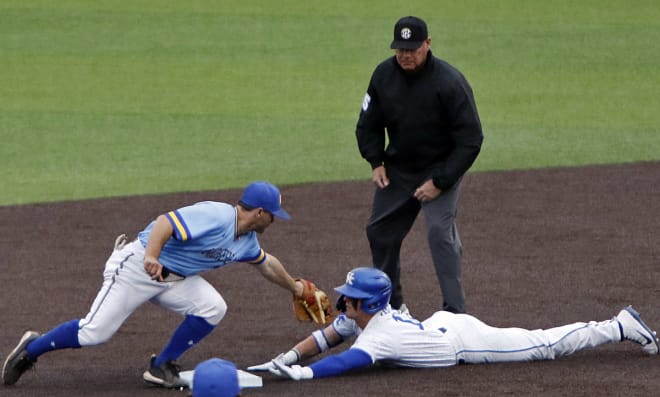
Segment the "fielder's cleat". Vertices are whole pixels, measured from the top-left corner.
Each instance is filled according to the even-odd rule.
[[[636,343],[642,346],[644,351],[650,355],[657,355],[659,351],[659,341],[655,331],[652,331],[641,319],[639,313],[630,306],[628,306],[620,311],[616,318],[618,322],[621,335],[621,340],[628,340]]]
[[[3,383],[6,385],[13,385],[19,380],[23,373],[30,369],[36,361],[31,359],[28,355],[26,349],[28,344],[40,336],[37,332],[27,330],[21,338],[18,344],[5,360],[2,372]]]
[[[409,309],[405,303],[400,306],[399,311],[405,314],[410,315],[410,313]]]
[[[167,388],[177,388],[186,386],[179,378],[180,367],[175,361],[168,361],[158,367],[154,365],[156,355],[152,355],[149,369],[143,373],[143,377],[144,381],[151,384]]]

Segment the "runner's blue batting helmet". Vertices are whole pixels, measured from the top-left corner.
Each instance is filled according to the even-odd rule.
[[[363,300],[360,309],[367,313],[372,314],[383,309],[388,305],[392,290],[390,278],[382,271],[372,267],[359,267],[348,272],[345,284],[334,289],[336,291],[346,297]]]

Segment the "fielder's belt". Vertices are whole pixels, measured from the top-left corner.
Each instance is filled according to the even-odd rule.
[[[163,266],[161,273],[162,279],[163,277],[163,282],[171,282],[184,280],[186,277]]]

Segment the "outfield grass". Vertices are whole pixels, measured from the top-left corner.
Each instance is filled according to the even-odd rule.
[[[115,1],[111,2],[4,0],[0,5],[0,168],[0,205],[111,196],[238,187],[253,179],[267,179],[282,184],[369,178],[369,166],[359,157],[353,132],[364,90],[374,66],[392,53],[388,48],[393,24],[400,15],[415,14],[428,21],[434,53],[460,68],[472,83],[487,138],[473,171],[660,160],[659,126],[660,43],[660,9],[654,1],[430,1],[252,1],[238,2],[202,1]]]

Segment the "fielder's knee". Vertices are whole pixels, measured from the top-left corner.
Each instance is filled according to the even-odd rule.
[[[218,325],[225,315],[227,311],[227,305],[223,298],[218,294],[217,298],[213,301],[209,301],[205,306],[199,308],[199,310],[193,315],[204,318],[210,325],[214,326]]]

